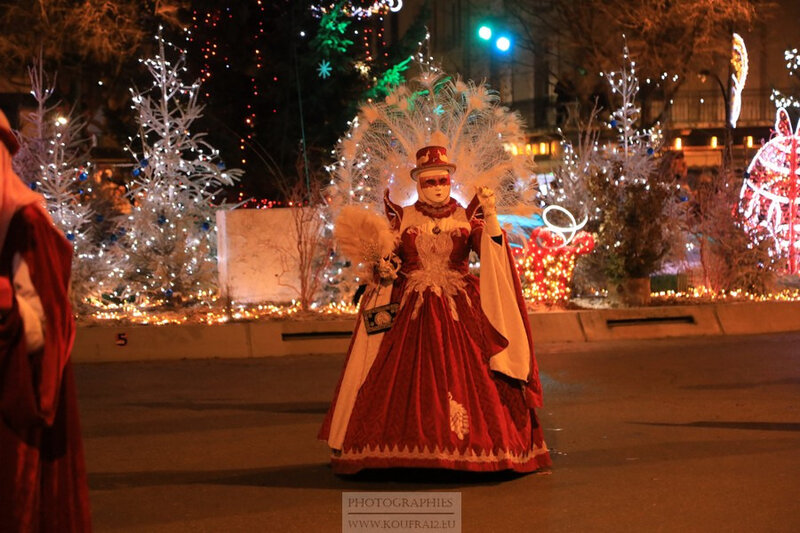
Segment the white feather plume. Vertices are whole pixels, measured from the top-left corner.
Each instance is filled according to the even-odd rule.
[[[532,201],[530,190],[536,190],[532,156],[515,155],[506,148],[513,144],[520,145],[526,142],[522,121],[518,115],[499,105],[498,95],[485,85],[451,78],[436,68],[429,68],[418,77],[396,88],[384,100],[363,105],[346,135],[341,138],[336,150],[337,161],[332,168],[331,207],[335,214],[346,205],[359,204],[375,211],[381,210],[384,189],[391,189],[392,200],[406,206],[416,199],[416,186],[408,172],[415,167],[415,151],[427,145],[441,132],[446,144],[437,139],[448,151],[448,160],[458,166],[452,177],[452,195],[464,202],[470,201],[476,185],[488,186],[496,191],[498,209],[508,212]]]
[[[334,236],[340,250],[348,260],[364,274],[371,273],[381,260],[392,253],[396,244],[396,237],[385,217],[362,207],[351,205],[343,208],[335,222],[334,229]]]

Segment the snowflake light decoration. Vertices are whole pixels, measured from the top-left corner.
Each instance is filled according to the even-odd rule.
[[[329,78],[331,74],[332,69],[329,61],[323,60],[318,64],[317,72],[320,78],[325,79]]]

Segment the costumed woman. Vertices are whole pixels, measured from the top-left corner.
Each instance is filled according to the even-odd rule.
[[[343,243],[369,238],[369,232],[378,232],[379,259],[374,265],[374,275],[365,293],[343,373],[319,436],[332,448],[332,466],[336,473],[350,474],[366,468],[413,467],[481,471],[510,470],[529,473],[552,464],[534,408],[541,406],[542,394],[525,307],[510,250],[497,219],[494,192],[488,187],[478,187],[472,201],[465,208],[451,197],[451,178],[459,161],[449,162],[447,152],[448,139],[437,130],[416,154],[416,164],[409,177],[416,182],[418,201],[402,208],[391,201],[387,190],[384,201],[389,228],[371,228],[359,207],[345,208],[337,221],[336,236]],[[480,278],[469,273],[469,256],[472,249],[480,256]]]
[[[5,115],[0,113],[0,265],[0,532],[91,532],[88,494],[73,374],[69,360],[74,337],[73,315],[68,297],[72,250],[68,241],[54,225],[44,207],[44,199],[25,185],[12,169],[12,156],[19,147]]]

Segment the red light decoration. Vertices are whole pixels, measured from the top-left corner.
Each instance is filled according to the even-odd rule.
[[[594,249],[595,241],[590,233],[583,231],[578,232],[569,244],[564,244],[563,236],[543,226],[533,230],[526,246],[517,253],[517,259],[524,296],[528,302],[550,306],[566,303],[569,299],[571,290],[569,286],[572,280],[577,256],[590,253]]]
[[[774,253],[788,258],[789,272],[795,274],[798,270],[798,253],[800,246],[798,235],[800,228],[800,210],[798,210],[798,192],[800,192],[800,177],[798,177],[798,157],[800,150],[800,132],[792,131],[788,113],[782,108],[778,108],[774,137],[756,153],[747,170],[740,195],[740,210],[756,240],[771,238],[774,242]]]

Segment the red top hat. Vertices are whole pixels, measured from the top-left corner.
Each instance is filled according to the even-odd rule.
[[[12,131],[9,123],[5,115],[0,110],[0,140],[6,147],[12,156],[19,150],[20,146],[15,136]]]
[[[441,146],[427,146],[417,151],[416,156],[416,167],[410,171],[411,177],[416,182],[419,173],[427,170],[444,169],[451,173],[455,171],[456,165],[449,162],[447,156],[447,149]]]

